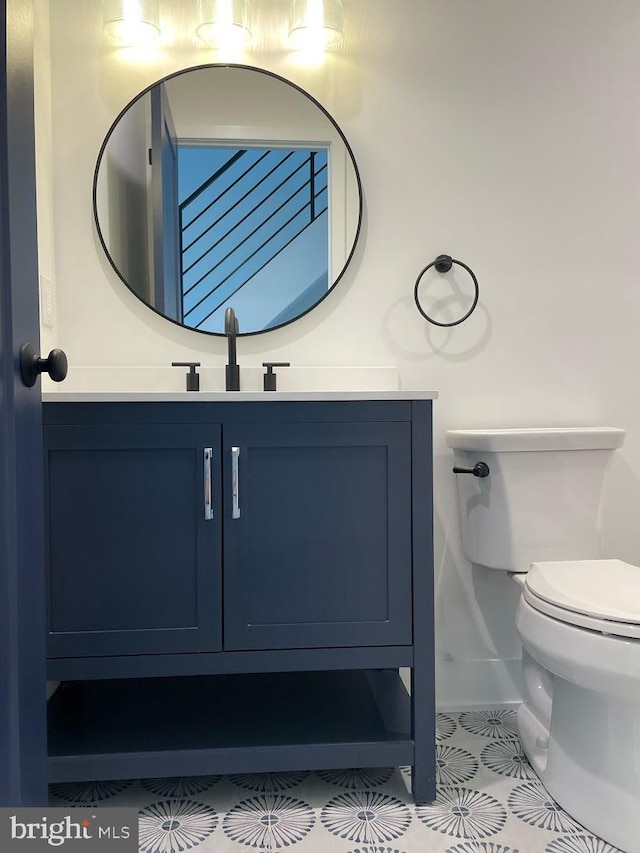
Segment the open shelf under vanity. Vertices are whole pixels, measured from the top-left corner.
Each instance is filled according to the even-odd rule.
[[[359,766],[387,766],[412,765],[414,753],[409,697],[397,670],[357,670],[351,671],[273,673],[64,682],[49,702],[49,777],[52,782],[290,770]]]

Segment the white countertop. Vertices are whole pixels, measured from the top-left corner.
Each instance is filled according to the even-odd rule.
[[[77,402],[125,402],[129,403],[142,402],[305,402],[354,401],[396,401],[429,400],[437,399],[437,391],[417,389],[408,390],[373,390],[369,391],[357,390],[352,391],[340,390],[314,391],[285,391],[267,392],[263,391],[215,392],[200,391],[196,392],[177,391],[163,392],[87,392],[83,391],[69,392],[43,392],[41,401],[58,403]]]
[[[47,376],[42,378],[42,398],[44,402],[295,402],[431,400],[437,398],[437,392],[430,390],[400,390],[398,370],[392,366],[294,366],[276,369],[278,392],[263,391],[264,365],[243,365],[241,372],[241,391],[225,392],[225,366],[200,366],[198,370],[200,392],[186,392],[186,369],[166,365],[146,366],[107,366],[95,367],[70,365],[68,376],[62,384],[53,383]]]

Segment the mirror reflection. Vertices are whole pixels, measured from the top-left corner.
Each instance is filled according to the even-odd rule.
[[[359,231],[362,207],[359,177],[351,149],[337,124],[317,102],[297,86],[273,74],[245,66],[208,65],[174,74],[141,93],[119,116],[108,133],[99,155],[94,182],[94,210],[99,237],[111,264],[124,283],[150,307],[172,321],[204,333],[223,334],[225,309],[233,307],[243,335],[277,328],[306,313],[325,297],[342,275],[352,255]]]

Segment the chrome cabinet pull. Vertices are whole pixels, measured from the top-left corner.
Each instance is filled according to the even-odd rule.
[[[203,457],[204,455],[204,514],[205,520],[210,520],[214,518],[213,505],[212,482],[212,461],[213,453],[212,448],[204,448]]]
[[[237,520],[240,516],[239,499],[239,460],[240,448],[236,446],[231,446],[232,468],[232,518]]]

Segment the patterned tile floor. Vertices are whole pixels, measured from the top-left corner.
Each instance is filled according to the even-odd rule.
[[[51,785],[51,805],[138,807],[140,815],[140,850],[144,853],[233,853],[292,849],[290,853],[620,853],[615,848],[582,828],[549,797],[522,753],[517,737],[515,711],[507,709],[438,713],[438,798],[432,805],[414,806],[408,791],[408,769],[363,769],[277,774],[248,775]]]

